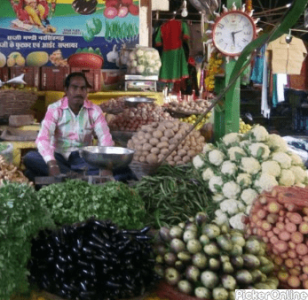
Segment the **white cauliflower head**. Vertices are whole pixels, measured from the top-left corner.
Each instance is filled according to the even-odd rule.
[[[253,140],[260,142],[264,142],[268,140],[269,135],[267,131],[263,126],[257,125],[251,129],[252,137],[253,135]]]
[[[240,168],[246,173],[252,174],[256,174],[260,171],[261,167],[260,163],[255,158],[251,157],[244,157],[241,159],[241,163]]]
[[[224,195],[220,193],[217,193],[212,196],[212,200],[215,202],[220,202],[224,200],[225,199]]]
[[[215,146],[211,143],[207,143],[203,148],[202,154],[203,152],[204,154],[210,151],[215,149]]]
[[[256,158],[262,158],[264,160],[268,158],[270,154],[270,150],[268,146],[263,143],[253,143],[248,147],[250,151],[252,156]]]
[[[303,161],[300,156],[292,152],[289,154],[292,160],[292,165],[298,166],[302,166],[303,165]]]
[[[237,201],[234,199],[229,199],[222,201],[220,204],[220,208],[223,212],[228,214],[230,215],[234,215],[238,213],[239,211]]]
[[[229,175],[233,175],[237,172],[237,168],[236,164],[230,161],[224,161],[221,167],[221,170],[222,174]]]
[[[208,168],[202,172],[202,177],[204,181],[207,181],[211,179],[214,175],[214,173],[212,169],[210,168]]]
[[[228,155],[230,160],[233,161],[237,161],[237,155],[240,156],[246,156],[246,154],[244,150],[240,147],[236,146],[237,147],[232,147],[228,149]]]
[[[210,151],[208,155],[209,155],[209,162],[214,165],[216,166],[220,166],[224,160],[224,154],[220,151],[215,149],[215,150]]]
[[[276,161],[266,161],[261,164],[262,172],[262,173],[266,173],[275,177],[277,177],[279,176],[281,172],[281,168],[278,162]]]
[[[258,194],[259,193],[255,190],[251,188],[249,188],[244,190],[243,190],[241,195],[241,199],[247,204],[245,205],[251,205],[256,198],[257,198]]]
[[[220,226],[225,224],[229,224],[228,218],[230,218],[227,215],[220,210],[216,210],[215,212],[216,218],[214,220],[215,223]]]
[[[244,140],[240,142],[240,147],[244,149],[244,148],[249,146],[250,144],[251,146],[251,141],[247,140]]]
[[[235,229],[242,230],[244,230],[245,224],[243,223],[243,219],[245,216],[245,214],[244,213],[240,213],[234,216],[229,219],[230,226]]]
[[[219,176],[213,176],[209,181],[209,189],[214,193],[218,192],[216,188],[216,185],[221,186],[223,185],[223,181],[221,177]]]
[[[289,169],[291,167],[292,161],[291,157],[287,154],[283,152],[274,152],[272,156],[272,158],[273,160],[278,162],[280,165],[282,169]]]
[[[248,215],[249,215],[252,207],[252,205],[248,205],[245,210],[245,214]]]
[[[267,144],[272,150],[277,151],[286,152],[288,150],[288,146],[286,141],[283,138],[276,134],[270,134],[269,137]]]
[[[255,185],[259,190],[260,192],[267,191],[265,192],[269,192],[271,191],[273,187],[278,185],[278,183],[275,177],[271,175],[264,173],[263,175],[262,173],[259,179],[255,181]]]
[[[198,155],[194,157],[192,162],[193,162],[194,167],[197,169],[201,168],[204,164],[204,163],[200,156]]]
[[[291,166],[290,170],[292,171],[295,177],[295,183],[302,183],[306,181],[307,179],[307,174],[304,169],[299,166]]]
[[[240,173],[237,177],[236,182],[241,186],[245,188],[246,187],[251,186],[252,182],[251,175],[247,173]]]
[[[239,194],[241,190],[239,185],[235,182],[233,181],[229,181],[223,185],[222,191],[225,197],[231,199],[236,199]]]
[[[230,133],[226,135],[222,138],[223,143],[227,146],[231,145],[231,144],[240,142],[240,137],[238,133]]]
[[[292,171],[293,170],[289,170],[283,169],[281,173],[281,175],[279,179],[279,184],[283,186],[287,186],[288,187],[294,185],[295,181],[295,176]]]

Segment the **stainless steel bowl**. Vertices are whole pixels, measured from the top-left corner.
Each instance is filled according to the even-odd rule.
[[[80,154],[83,159],[89,164],[94,167],[110,170],[114,168],[125,167],[129,165],[133,158],[134,151],[130,149],[119,147],[113,147],[87,146],[89,147],[84,147],[80,150]]]
[[[128,97],[124,99],[125,103],[126,106],[131,107],[137,107],[137,105],[141,103],[152,104],[156,101],[155,100],[154,98],[150,98],[146,97],[137,96],[135,97]]]

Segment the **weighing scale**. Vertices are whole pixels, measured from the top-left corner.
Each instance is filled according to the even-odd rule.
[[[125,75],[125,91],[148,91],[157,92],[157,87],[158,75],[145,76],[141,75]]]

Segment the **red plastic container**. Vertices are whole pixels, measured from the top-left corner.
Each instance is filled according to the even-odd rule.
[[[68,63],[71,67],[80,68],[97,69],[101,69],[103,65],[104,61],[103,57],[99,55],[90,53],[75,53],[68,58]]]

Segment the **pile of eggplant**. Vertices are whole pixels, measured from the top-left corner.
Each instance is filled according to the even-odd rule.
[[[153,270],[155,265],[155,259],[150,241],[151,237],[147,235],[149,227],[139,230],[120,230],[109,221],[100,221],[91,219],[86,222],[76,225],[63,227],[57,231],[41,231],[38,236],[32,242],[32,258],[29,263],[30,277],[30,282],[37,285],[43,290],[67,299],[78,299],[83,300],[92,299],[109,299],[107,300],[126,298],[143,295],[147,289],[153,285],[158,277]]]
[[[225,225],[219,226],[214,223],[206,223],[207,217],[205,213],[198,213],[195,218],[191,218],[185,223],[181,223],[170,228],[162,227],[156,240],[154,248],[157,255],[156,260],[155,272],[166,280],[169,284],[174,286],[181,292],[202,299],[227,300],[235,299],[235,289],[276,289],[278,285],[278,279],[273,276],[274,264],[270,261],[266,255],[266,245],[253,236],[245,240],[244,233],[238,230],[230,229]]]

